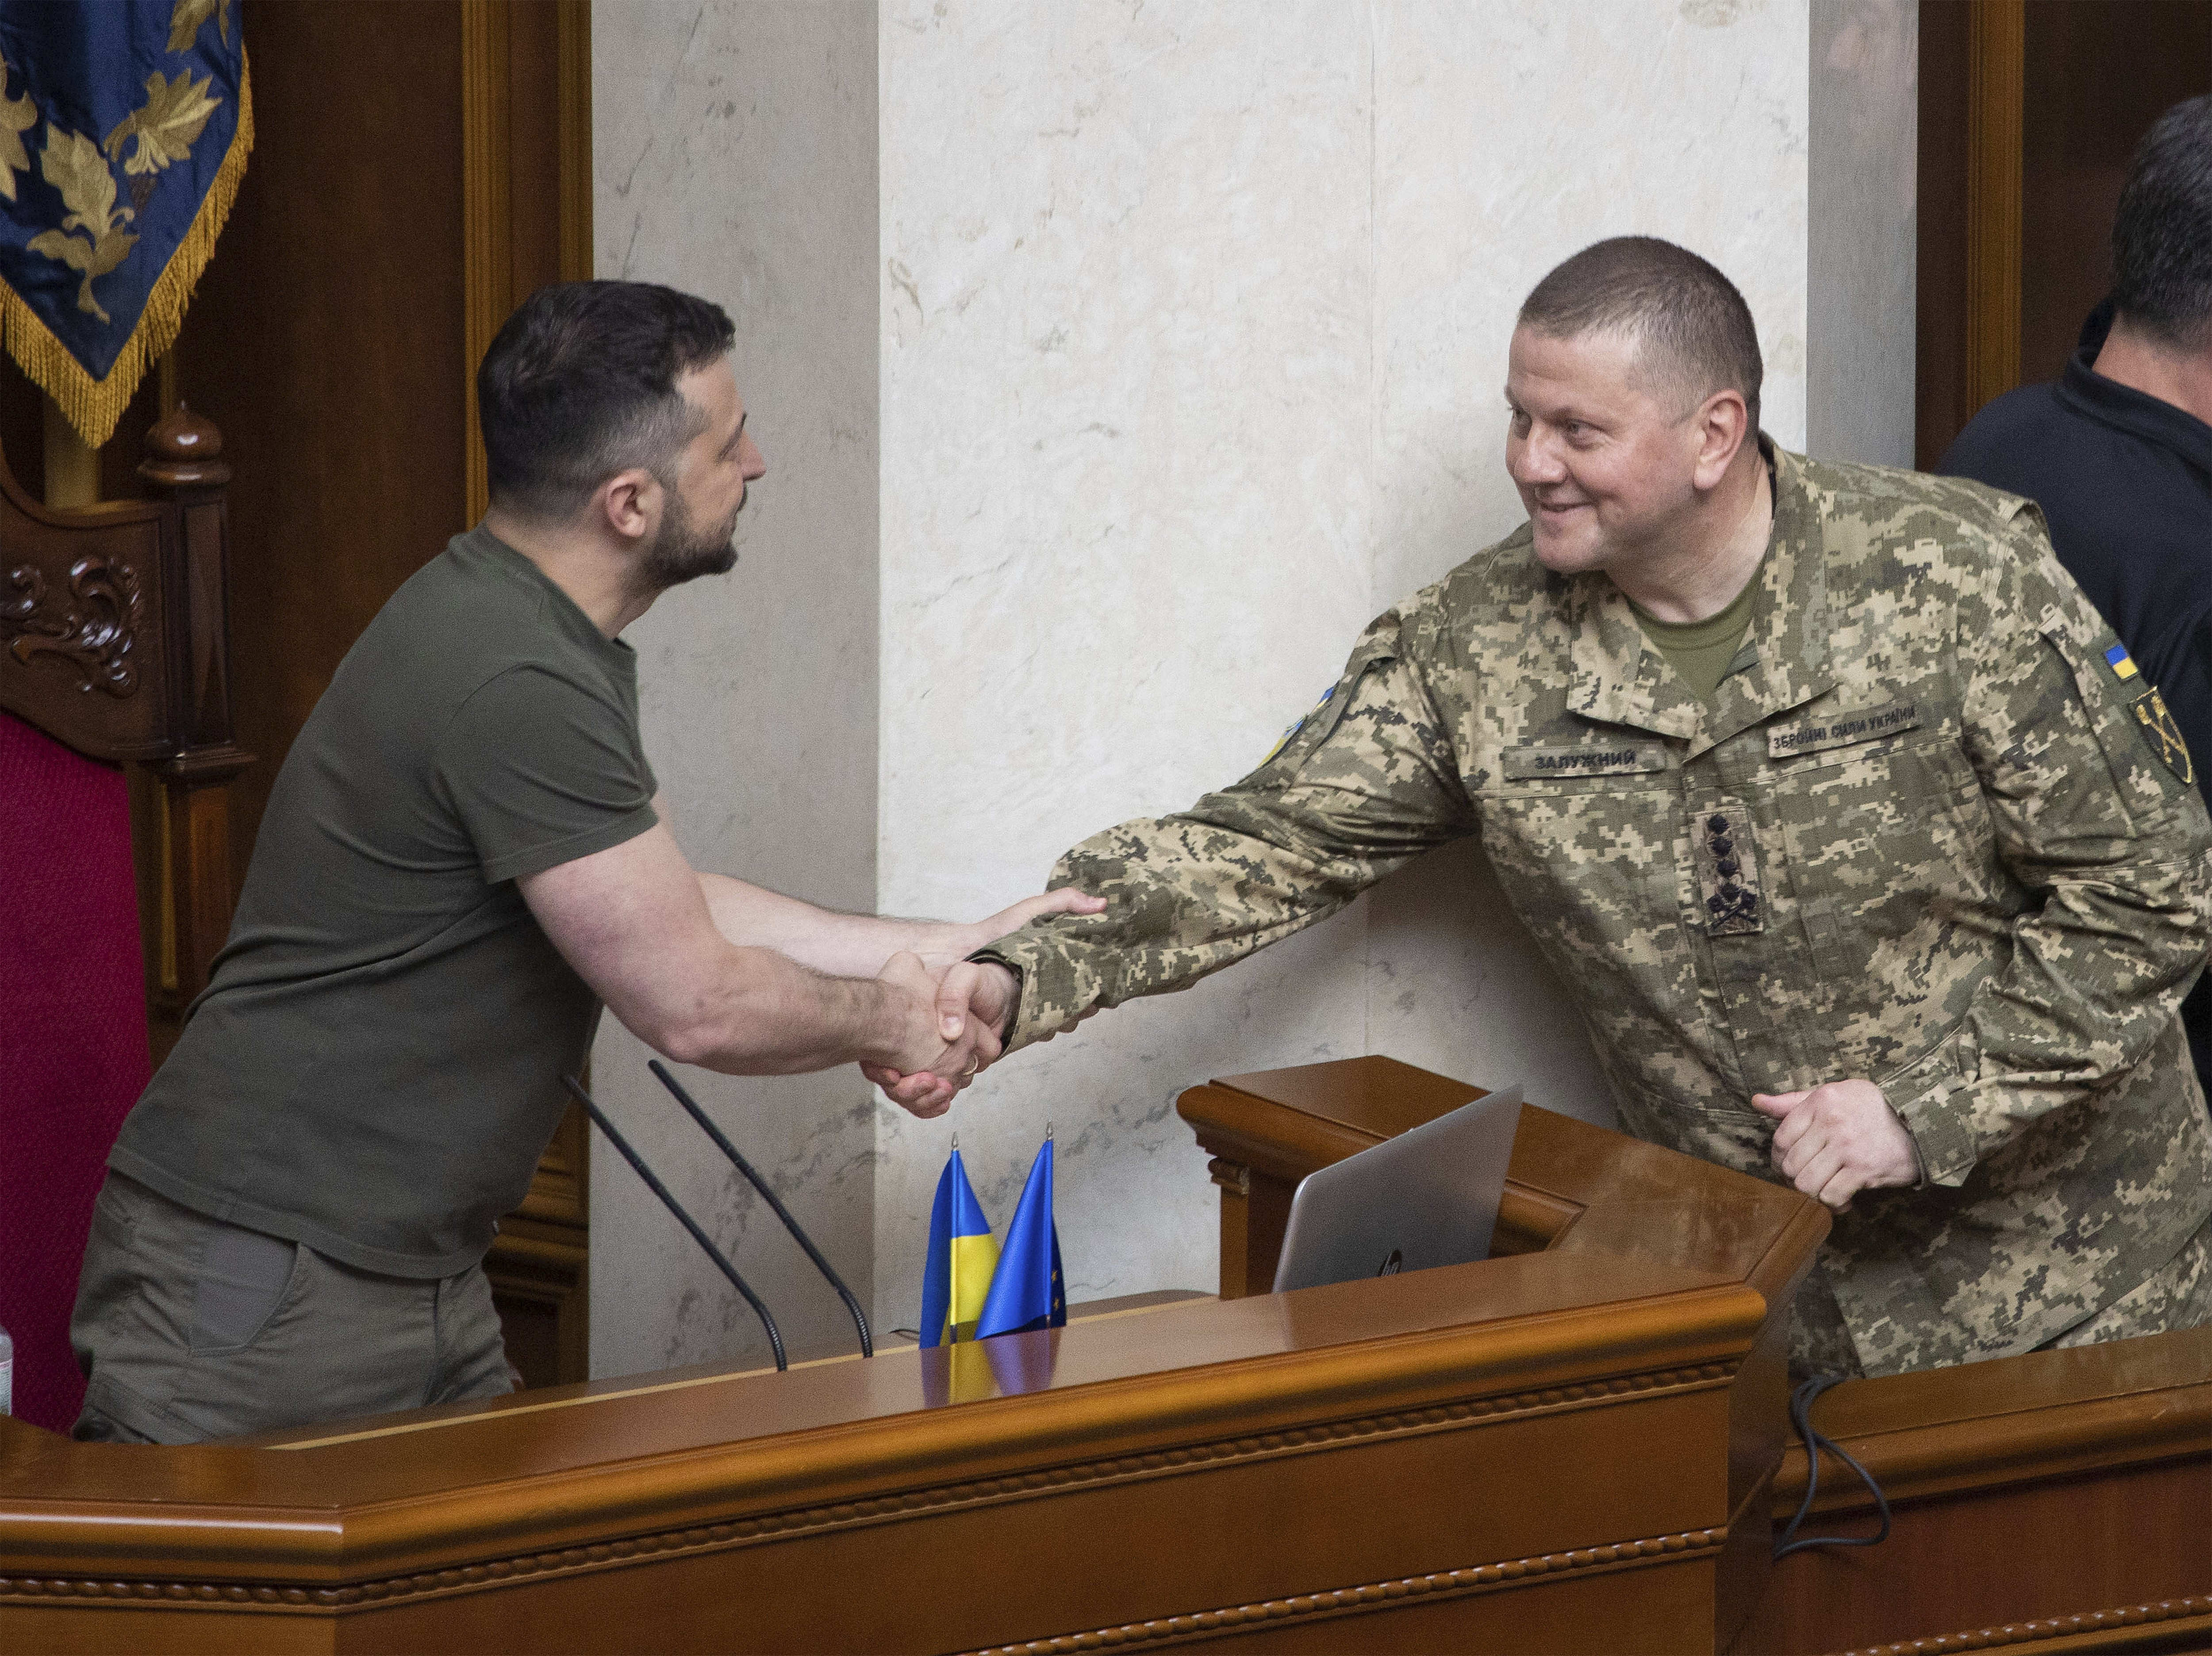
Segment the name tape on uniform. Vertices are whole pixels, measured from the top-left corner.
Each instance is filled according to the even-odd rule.
[[[1653,745],[1583,743],[1570,745],[1529,745],[1507,750],[1503,756],[1504,775],[1510,779],[1642,773],[1663,770],[1667,763],[1664,749]]]
[[[1782,757],[1817,751],[1881,738],[1917,727],[1921,722],[1915,702],[1895,702],[1881,707],[1823,716],[1790,725],[1772,727],[1769,731],[1769,757]]]

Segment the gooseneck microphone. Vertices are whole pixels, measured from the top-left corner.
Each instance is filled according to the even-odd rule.
[[[853,1293],[772,1188],[658,1059],[648,1060],[648,1067],[734,1166],[763,1197],[795,1240],[842,1300],[856,1325],[863,1357],[873,1356],[872,1333],[866,1315]]]
[[[562,1077],[563,1083],[586,1109],[595,1124],[659,1199],[678,1220],[757,1313],[767,1334],[779,1372],[787,1370],[788,1363],[780,1331],[769,1311],[727,1259],[616,1128],[574,1075]]]

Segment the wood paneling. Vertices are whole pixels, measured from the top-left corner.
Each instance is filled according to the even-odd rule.
[[[1769,1481],[1783,1446],[1784,1398],[1768,1371],[1788,1285],[1808,1264],[1826,1216],[1803,1197],[1571,1121],[1524,1110],[1515,1176],[1581,1215],[1550,1251],[1276,1296],[1186,1301],[981,1344],[802,1364],[787,1374],[685,1371],[182,1450],[77,1446],[2,1421],[0,1641],[87,1649],[866,1651],[1224,1644],[1281,1650],[1383,1649],[1712,1652],[1730,1635],[1760,1584]],[[1631,1253],[1564,1247],[1586,1227]]]
[[[514,213],[512,209],[513,130],[512,62],[509,0],[460,0],[465,344],[461,355],[465,435],[465,517],[471,524],[483,516],[488,504],[485,456],[478,430],[475,372],[498,328],[514,307],[515,286]]]
[[[2212,90],[2212,7],[2199,0],[2039,0],[2027,10],[2022,163],[2021,378],[2025,384],[2056,379],[2073,353],[2082,320],[2110,289],[2109,231],[2133,151],[2155,119],[2175,102]]]
[[[1893,1535],[1876,1549],[1805,1551],[1783,1561],[1747,1634],[1745,1649],[1807,1653],[1879,1644],[1950,1649],[2074,1640],[2061,1649],[2204,1649],[2212,1633],[2212,1547],[2205,1541],[2204,1514],[2212,1511],[2212,1329],[2196,1330],[1851,1384],[1822,1398],[1814,1418],[1881,1483],[1896,1514]],[[1827,1456],[1809,1533],[1869,1534],[1875,1526],[1870,1498],[1854,1474]],[[1805,1489],[1802,1449],[1793,1445],[1773,1490],[1778,1515],[1795,1508]]]
[[[1916,238],[1916,465],[1931,470],[1966,422],[1966,294],[1969,15],[1966,0],[1930,0],[1920,8]]]
[[[1916,464],[1931,469],[1983,403],[2018,385],[2055,379],[2072,353],[2083,320],[2109,288],[2111,219],[2136,145],[2160,113],[2178,100],[2212,90],[2212,7],[2196,0],[1929,0],[1920,9]]]
[[[2021,124],[2023,117],[2025,0],[1969,0],[1966,185],[1966,285],[1965,407],[1968,415],[2020,383]]]
[[[258,144],[229,225],[201,284],[178,346],[181,394],[222,427],[234,470],[233,616],[240,739],[264,760],[233,792],[233,840],[250,847],[277,767],[347,649],[396,588],[463,528],[463,416],[456,384],[462,352],[459,14],[454,6],[404,0],[246,0],[243,21],[254,60]]]

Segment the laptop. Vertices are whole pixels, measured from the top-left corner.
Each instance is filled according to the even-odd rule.
[[[1522,1105],[1522,1087],[1516,1083],[1307,1176],[1294,1194],[1273,1291],[1276,1292],[1487,1259]]]

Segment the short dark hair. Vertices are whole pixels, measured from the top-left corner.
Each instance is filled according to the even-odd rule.
[[[2115,309],[2129,323],[2171,344],[2189,348],[2203,345],[2212,318],[2212,96],[2198,96],[2177,104],[2160,117],[2139,144],[2118,205],[2112,231]]]
[[[539,519],[572,517],[608,476],[639,465],[664,476],[679,451],[696,434],[698,415],[675,388],[678,377],[726,356],[733,345],[733,324],[718,304],[655,284],[612,280],[550,284],[530,295],[500,329],[477,372],[478,409],[491,499],[504,508]]]
[[[1697,403],[1723,389],[1735,389],[1743,397],[1753,430],[1758,427],[1763,365],[1753,317],[1739,290],[1717,267],[1686,249],[1656,237],[1625,236],[1596,242],[1559,264],[1536,285],[1521,307],[1516,325],[1554,338],[1575,338],[1591,332],[1618,331],[1636,334],[1662,377],[1686,397]]]

